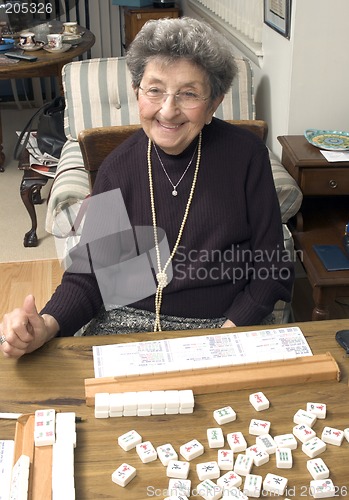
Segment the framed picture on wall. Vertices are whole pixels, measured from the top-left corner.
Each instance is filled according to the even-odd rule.
[[[285,37],[289,39],[290,37],[290,29],[291,7],[291,0],[264,0],[264,22],[273,29]]]

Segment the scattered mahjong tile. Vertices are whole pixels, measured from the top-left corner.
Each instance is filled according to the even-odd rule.
[[[269,473],[268,472],[263,482],[263,490],[266,492],[278,495],[283,495],[287,485],[288,481],[288,479],[284,477],[275,474]]]
[[[302,451],[310,458],[314,458],[316,457],[325,451],[327,446],[325,442],[316,436],[315,437],[308,441],[302,444]]]
[[[222,408],[218,409],[213,412],[213,416],[216,421],[219,425],[223,425],[225,424],[236,420],[236,413],[231,406],[227,406]]]
[[[303,423],[307,425],[312,428],[315,423],[317,419],[316,415],[313,413],[305,411],[306,410],[299,409],[296,413],[293,418],[294,423],[298,424],[302,424]]]
[[[159,458],[161,462],[164,466],[167,466],[170,460],[176,460],[178,459],[178,455],[171,444],[167,443],[168,444],[161,445],[156,448],[157,453]]]
[[[243,490],[243,493],[249,497],[255,498],[259,498],[261,494],[263,477],[259,475],[252,474],[248,474],[245,479]]]
[[[191,493],[191,480],[187,479],[177,479],[171,478],[169,481],[168,491],[170,495],[177,496],[183,495],[189,497]]]
[[[316,458],[307,461],[307,468],[314,480],[326,479],[329,478],[330,472],[327,466],[324,461],[320,458]]]
[[[118,467],[112,474],[112,481],[120,486],[124,487],[136,476],[137,472],[136,468],[126,463],[124,463]]]
[[[249,395],[249,400],[252,405],[255,409],[257,411],[262,411],[268,409],[270,405],[270,403],[266,396],[265,396],[263,392],[260,391]]]
[[[295,436],[296,437],[303,443],[310,440],[311,439],[316,436],[316,434],[314,430],[307,425],[305,424],[298,424],[297,426],[293,427],[292,431]]]
[[[227,441],[231,449],[235,452],[240,452],[245,451],[247,447],[247,443],[242,433],[238,431],[238,432],[227,433]]]
[[[260,466],[270,461],[270,455],[263,449],[255,444],[251,446],[246,449],[246,455],[248,455],[252,456],[254,465],[256,466]]]
[[[169,497],[166,497],[165,500],[189,500],[189,497],[186,496],[182,494],[178,494],[180,495],[173,495]]]
[[[167,463],[167,468],[166,473],[167,477],[178,479],[187,479],[189,474],[190,464],[186,461],[170,460],[168,464]]]
[[[157,458],[157,453],[154,447],[150,441],[146,441],[140,443],[136,445],[136,451],[139,457],[143,463],[148,463],[156,460]]]
[[[307,412],[310,412],[314,414],[319,419],[324,419],[326,418],[327,408],[326,404],[322,403],[316,403],[308,402],[306,408]]]
[[[180,447],[180,454],[188,461],[192,460],[196,458],[204,453],[204,447],[198,440],[194,439],[184,444]]]
[[[217,479],[217,485],[220,486],[223,491],[227,491],[231,490],[236,487],[239,487],[242,483],[242,477],[234,471],[229,471]]]
[[[251,419],[249,427],[249,434],[254,435],[268,434],[270,430],[271,423],[268,421],[256,419]]]
[[[142,442],[142,438],[135,430],[131,430],[118,437],[118,443],[121,448],[122,448],[126,451],[128,451],[136,447],[136,445]]]
[[[196,490],[199,495],[206,500],[217,500],[221,498],[222,496],[222,491],[220,487],[210,479],[206,479],[199,484],[197,485]]]
[[[206,479],[218,479],[220,476],[220,468],[218,467],[218,463],[215,461],[212,461],[208,462],[198,463],[196,466],[196,470],[198,477],[200,481],[204,481]]]
[[[238,455],[235,460],[234,465],[234,472],[241,476],[245,476],[250,473],[253,465],[253,457],[245,454],[238,454]]]
[[[274,454],[276,451],[277,446],[274,440],[270,434],[263,434],[265,435],[260,435],[256,437],[256,445],[263,449],[265,451],[270,455],[270,454]]]
[[[183,495],[172,495],[170,496],[165,498],[164,500],[189,500],[189,498],[187,496]]]
[[[278,447],[281,448],[288,448],[292,450],[297,449],[298,445],[298,443],[293,433],[287,433],[289,434],[278,435],[274,436],[274,440]]]
[[[310,481],[310,491],[312,492],[312,496],[315,498],[327,498],[334,497],[334,496],[339,493],[336,493],[336,489],[331,479],[326,479],[316,480]]]
[[[224,437],[223,432],[221,428],[211,428],[207,429],[207,435],[208,443],[210,448],[220,448],[224,446]]]
[[[293,460],[292,453],[291,449],[287,448],[278,448],[277,447],[275,457],[276,455],[276,467],[279,468],[283,468],[287,469],[292,468],[293,464]]]
[[[337,446],[341,446],[342,443],[344,438],[344,432],[341,430],[334,428],[326,426],[323,430],[322,433],[321,438],[325,443],[330,444]]]
[[[229,449],[220,449],[218,450],[217,461],[218,465],[220,469],[220,470],[224,470],[228,471],[233,469],[234,459],[234,454],[233,450]]]

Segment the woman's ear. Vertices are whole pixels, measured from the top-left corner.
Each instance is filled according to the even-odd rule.
[[[207,125],[211,123],[213,115],[223,100],[224,99],[224,95],[223,95],[216,98],[212,101],[211,102],[208,109],[206,122],[205,122]]]
[[[138,101],[139,87],[136,87],[133,83],[132,85],[133,91],[134,91],[137,99]]]

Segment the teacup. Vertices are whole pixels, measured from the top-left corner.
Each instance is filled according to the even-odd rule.
[[[20,33],[20,38],[19,45],[20,45],[27,48],[32,47],[34,47],[36,43],[35,38],[35,33],[31,32]]]
[[[62,34],[48,34],[47,37],[48,42],[48,46],[50,49],[57,50],[62,49],[63,43],[63,39]]]
[[[67,34],[77,34],[78,32],[78,27],[77,22],[65,22],[64,24],[63,22],[64,29],[64,33]]]

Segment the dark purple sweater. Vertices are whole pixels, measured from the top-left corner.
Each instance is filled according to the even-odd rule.
[[[178,251],[173,261],[173,279],[164,290],[161,313],[183,317],[206,318],[227,317],[237,325],[256,325],[271,312],[277,300],[290,301],[294,275],[293,264],[285,253],[279,205],[273,181],[267,148],[254,134],[214,118],[212,123],[203,129],[201,162],[194,196]],[[93,191],[93,195],[120,188],[132,226],[152,226],[147,160],[147,137],[141,129],[110,154],[100,167]],[[54,316],[60,325],[62,337],[72,335],[96,315],[102,306],[102,299],[94,274],[80,274],[66,272],[60,285],[42,312]],[[171,251],[177,238],[192,183],[196,158],[177,188],[178,197],[171,196],[172,188],[152,148],[153,179],[157,225],[165,230]],[[197,138],[182,154],[174,157],[159,151],[166,169],[175,184],[181,176],[196,147]],[[132,304],[133,307],[154,311],[154,295]],[[108,217],[115,217],[114,213],[108,213]]]

